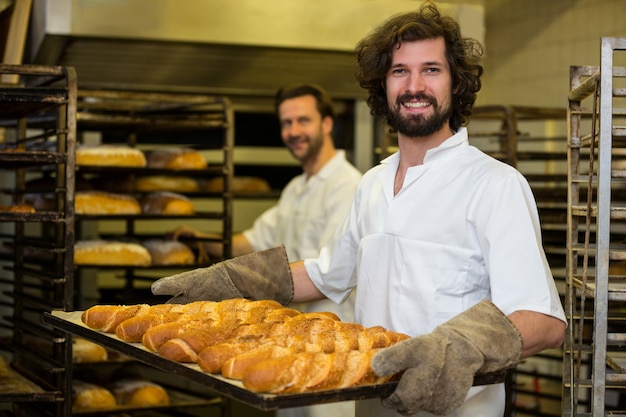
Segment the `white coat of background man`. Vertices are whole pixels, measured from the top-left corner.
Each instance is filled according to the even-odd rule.
[[[274,247],[283,243],[289,259],[294,261],[318,256],[320,250],[338,228],[349,210],[361,173],[346,160],[345,152],[335,148],[332,136],[334,126],[335,112],[331,97],[325,90],[315,84],[297,84],[280,89],[275,96],[275,107],[279,120],[282,140],[292,156],[300,162],[303,172],[289,182],[282,192],[277,204],[260,215],[250,229],[233,235],[232,254],[237,256]],[[281,417],[321,417],[354,415],[354,402],[342,402],[315,406],[278,410],[277,415]],[[306,312],[317,311],[329,311],[335,313],[344,321],[354,322],[354,294],[343,303],[337,304],[329,299],[291,306]],[[203,250],[211,256],[220,257],[222,252],[222,243],[203,241]],[[184,227],[176,230],[174,236],[211,237],[205,234]]]

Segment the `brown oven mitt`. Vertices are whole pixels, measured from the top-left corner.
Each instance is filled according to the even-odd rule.
[[[477,373],[489,373],[513,367],[519,362],[522,350],[522,339],[518,330],[510,321],[492,302],[485,300],[437,327],[431,333],[409,339],[382,350],[373,357],[371,365],[375,373],[380,376],[393,374],[404,371],[396,389],[390,396],[382,400],[383,405],[407,416],[423,411],[438,415],[447,415],[462,405]]]
[[[217,301],[233,298],[244,298],[256,300],[265,299],[275,300],[284,305],[289,304],[293,298],[294,288],[286,252],[284,245],[266,250],[252,253],[230,259],[205,268],[199,268],[159,279],[152,284],[151,288],[153,295],[170,295],[174,297],[167,302],[182,304],[200,300]]]

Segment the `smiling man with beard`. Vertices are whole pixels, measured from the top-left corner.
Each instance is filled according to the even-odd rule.
[[[504,383],[473,387],[474,375],[513,368],[520,360],[563,343],[566,322],[564,312],[542,245],[539,219],[532,191],[524,177],[513,167],[494,159],[469,144],[466,125],[481,84],[482,67],[478,63],[482,50],[476,41],[462,37],[457,21],[442,15],[432,2],[427,2],[417,11],[393,16],[357,44],[357,78],[361,86],[369,92],[367,101],[373,115],[384,119],[398,135],[398,151],[364,174],[358,187],[348,219],[317,257],[285,265],[279,261],[280,247],[267,253],[243,256],[213,270],[161,279],[152,286],[155,294],[179,294],[185,299],[210,298],[216,289],[234,285],[253,298],[310,301],[326,297],[341,303],[356,287],[355,321],[367,327],[379,325],[414,337],[380,351],[372,358],[372,369],[379,375],[402,374],[396,389],[388,398],[357,402],[357,417],[406,415],[464,417],[502,417],[505,405]],[[224,275],[219,273],[245,266],[249,271],[271,270],[269,275]],[[276,285],[268,292],[268,282]]]

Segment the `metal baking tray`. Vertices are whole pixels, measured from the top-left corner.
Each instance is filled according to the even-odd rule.
[[[79,336],[159,369],[185,378],[217,393],[264,411],[268,411],[284,408],[372,398],[383,398],[391,394],[395,389],[397,382],[332,390],[287,394],[274,394],[254,393],[244,388],[240,381],[225,378],[220,375],[206,373],[196,364],[179,363],[166,359],[147,349],[140,343],[128,343],[118,339],[115,335],[92,330],[84,325],[81,320],[82,311],[66,312],[58,311],[43,314],[43,322],[63,331]],[[492,373],[475,377],[474,385],[483,385],[504,382],[505,372]]]

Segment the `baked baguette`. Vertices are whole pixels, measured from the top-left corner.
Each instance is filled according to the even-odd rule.
[[[353,351],[330,353],[314,352],[305,352],[268,359],[249,366],[245,371],[242,380],[244,387],[252,392],[278,393],[308,392],[325,389],[335,389],[382,383],[391,379],[387,377],[380,378],[375,376],[369,364],[376,351]]]
[[[153,168],[180,169],[204,169],[208,166],[206,159],[198,151],[188,148],[170,148],[166,149],[161,149],[152,151],[147,154],[147,166]]]
[[[150,239],[142,242],[142,244],[149,252],[151,256],[152,265],[187,265],[195,263],[195,256],[192,250],[188,246],[181,242],[173,240],[154,239]]]
[[[223,323],[217,327],[212,323],[206,322],[188,326],[182,325],[177,329],[168,324],[170,333],[165,333],[160,325],[146,332],[142,341],[147,348],[156,350],[160,355],[171,360],[182,362],[196,362],[197,354],[207,347],[228,341],[258,339],[263,339],[282,335],[297,336],[311,338],[318,334],[332,329],[336,321],[328,316],[317,313],[308,313],[280,319],[276,317],[277,321],[271,322],[264,321],[264,315],[255,317],[255,323],[248,320],[244,323],[239,322]]]
[[[209,323],[215,327],[219,324],[232,326],[240,323],[264,320],[269,321],[279,321],[289,316],[300,314],[297,310],[286,308],[276,301],[270,300],[251,301],[243,299],[232,299],[219,302],[209,301],[198,301],[186,304],[165,304],[149,305],[145,304],[128,306],[124,305],[94,305],[83,312],[81,319],[86,326],[99,331],[114,333],[122,340],[130,342],[138,342],[151,327],[158,325],[170,325],[173,330],[180,331],[178,328],[189,322],[188,326],[193,326],[197,321]]]
[[[138,244],[124,242],[99,240],[84,240],[76,242],[74,249],[74,263],[78,265],[109,265],[132,266],[149,266],[152,262],[149,251],[144,247]]]
[[[82,145],[76,149],[76,165],[83,166],[108,166],[131,167],[146,167],[146,159],[144,154],[141,150],[124,145],[96,145],[92,146]]]
[[[191,215],[195,213],[195,209],[193,204],[185,195],[167,191],[163,191],[159,192],[155,192],[145,195],[140,199],[141,209],[142,213],[146,214],[169,215]]]
[[[146,304],[128,305],[96,305],[89,308],[84,311],[81,316],[81,321],[88,327],[99,331],[111,333],[116,332],[117,327],[128,320],[140,322],[144,320],[149,324],[154,317],[161,317],[171,312],[192,313],[197,313],[210,308],[217,303],[210,301],[199,301],[197,302],[184,305],[174,304],[164,304],[150,305]]]
[[[227,343],[207,347],[197,354],[196,362],[205,372],[214,373],[221,373],[229,378],[240,379],[246,367],[267,358],[267,352],[272,352],[272,356],[277,356],[276,352],[281,352],[280,348],[290,348],[293,353],[308,351],[329,353],[342,351],[359,350],[364,351],[387,347],[409,337],[400,333],[393,332],[377,327],[367,329],[360,325],[354,323],[334,322],[334,329],[317,332],[313,326],[309,331],[293,334],[277,332],[274,336],[264,339],[255,339],[256,345],[246,340],[233,339]],[[239,342],[243,346],[236,346]]]
[[[133,215],[134,214],[141,214],[141,207],[137,199],[129,195],[104,192],[100,191],[84,191],[75,193],[75,210],[76,214],[106,215],[119,214]]]

